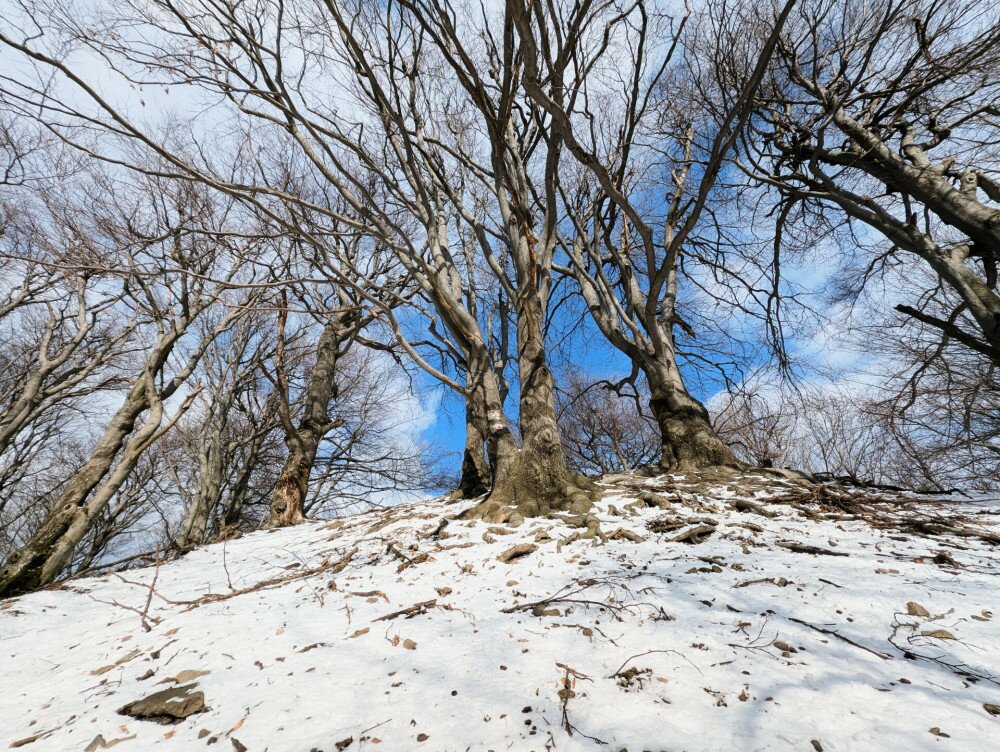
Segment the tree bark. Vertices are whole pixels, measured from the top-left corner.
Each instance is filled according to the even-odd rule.
[[[714,429],[707,409],[686,390],[675,361],[670,363],[645,364],[644,370],[650,390],[650,407],[660,431],[662,447],[660,461],[660,470],[664,472],[686,472],[714,466],[738,466],[739,462]]]
[[[486,420],[485,411],[482,406],[473,404],[474,398],[471,394],[466,403],[466,437],[458,492],[461,498],[475,498],[487,492],[490,486],[490,474],[485,452],[486,440]]]
[[[267,526],[273,528],[295,525],[305,520],[305,503],[310,475],[320,443],[325,435],[338,424],[331,420],[328,411],[330,402],[337,397],[336,377],[340,348],[350,333],[350,314],[337,313],[325,325],[317,345],[316,359],[305,390],[305,402],[302,416],[297,427],[290,431],[286,428],[285,442],[288,449],[288,454],[271,497]]]
[[[199,452],[199,470],[197,486],[194,497],[186,512],[180,531],[175,540],[175,546],[182,551],[204,543],[211,514],[221,498],[225,458],[223,454],[223,440],[222,433],[225,429],[225,418],[220,424],[211,423],[209,427],[209,436],[203,436],[203,442]],[[226,409],[232,406],[228,403]]]
[[[553,378],[546,361],[542,324],[543,308],[540,296],[529,294],[522,298],[518,316],[518,336],[520,383],[520,421],[522,444],[520,449],[507,454],[503,463],[496,468],[493,489],[488,500],[468,514],[491,521],[507,521],[527,517],[548,515],[555,511],[588,512],[595,492],[594,483],[570,470],[563,451],[556,416]]]

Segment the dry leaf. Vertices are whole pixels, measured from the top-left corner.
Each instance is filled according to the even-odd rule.
[[[370,628],[365,627],[357,630],[349,636],[349,639],[358,637],[368,633]]]
[[[939,639],[954,640],[958,639],[953,634],[943,629],[936,629],[934,630],[923,630],[920,634],[924,636]]]
[[[186,669],[188,670],[183,670],[176,675],[160,681],[158,684],[173,682],[180,684],[187,683],[212,672],[205,670]]]
[[[410,639],[404,639],[403,644],[404,648],[410,650],[415,650],[417,646],[416,642]]]

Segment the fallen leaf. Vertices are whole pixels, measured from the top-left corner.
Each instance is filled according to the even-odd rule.
[[[416,642],[408,638],[403,641],[403,648],[410,650],[415,650],[417,646]]]
[[[907,603],[907,613],[910,615],[926,618],[930,617],[930,614],[926,608],[915,602],[912,601]]]
[[[349,639],[358,637],[368,633],[370,628],[365,627],[357,630],[349,636]]]
[[[937,629],[933,630],[922,630],[920,635],[937,639],[954,640],[958,639],[953,634],[943,629]]]
[[[158,684],[173,682],[180,684],[184,684],[212,672],[205,670],[186,669],[188,670],[183,670],[176,675],[160,681]]]

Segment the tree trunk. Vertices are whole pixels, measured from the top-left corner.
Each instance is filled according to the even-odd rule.
[[[325,435],[336,426],[328,414],[329,403],[337,397],[336,374],[339,349],[348,334],[348,322],[345,314],[336,314],[325,325],[317,346],[316,360],[305,391],[305,403],[299,426],[286,434],[285,442],[288,449],[288,454],[271,497],[267,525],[271,528],[290,526],[300,523],[305,519],[304,509],[310,475],[320,443]]]
[[[493,521],[505,521],[524,517],[548,515],[553,512],[569,510],[575,513],[586,513],[590,508],[595,489],[591,481],[572,472],[565,459],[558,429],[554,398],[554,382],[546,361],[542,328],[543,314],[540,295],[526,295],[521,301],[518,318],[518,335],[520,386],[520,423],[523,446],[515,452],[508,452],[504,462],[495,469],[494,486],[489,498],[469,515]]]
[[[183,551],[199,545],[205,542],[210,516],[221,498],[225,458],[223,454],[223,441],[221,433],[225,426],[210,425],[209,429],[210,435],[202,437],[203,444],[199,453],[199,473],[195,495],[186,513],[179,532],[175,540],[176,547]]]
[[[461,498],[473,498],[483,495],[490,488],[490,475],[485,453],[486,437],[486,419],[485,410],[482,405],[473,405],[480,401],[471,394],[466,403],[466,438],[458,492]]]
[[[151,407],[148,390],[153,389],[152,376],[147,372],[134,385],[85,464],[67,483],[61,495],[39,528],[22,548],[14,554],[0,572],[0,598],[31,591],[54,581],[69,563],[74,548],[85,535],[91,520],[111,498],[124,481],[159,426],[162,413],[158,403],[138,434],[129,441],[124,456],[112,474],[112,468],[140,414]],[[88,497],[110,473],[110,477],[88,502]]]
[[[646,371],[651,394],[650,407],[657,422],[661,436],[660,469],[664,472],[681,472],[716,466],[735,466],[739,464],[732,452],[721,439],[711,424],[709,413],[703,405],[686,391],[675,367]]]

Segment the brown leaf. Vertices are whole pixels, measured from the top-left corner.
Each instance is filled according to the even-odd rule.
[[[158,684],[173,682],[180,684],[184,684],[200,677],[212,673],[207,670],[186,669],[188,670],[183,670],[176,675],[160,681]]]
[[[357,630],[349,636],[349,639],[355,638],[363,635],[369,633],[369,627],[365,627]]]
[[[956,640],[957,638],[951,633],[943,629],[937,629],[933,630],[925,630],[921,631],[921,635],[932,638],[950,640]]]
[[[410,650],[415,650],[417,646],[416,642],[408,638],[403,641],[403,648]]]
[[[912,601],[907,603],[907,613],[910,615],[926,618],[930,617],[930,614],[926,608],[915,602]]]

